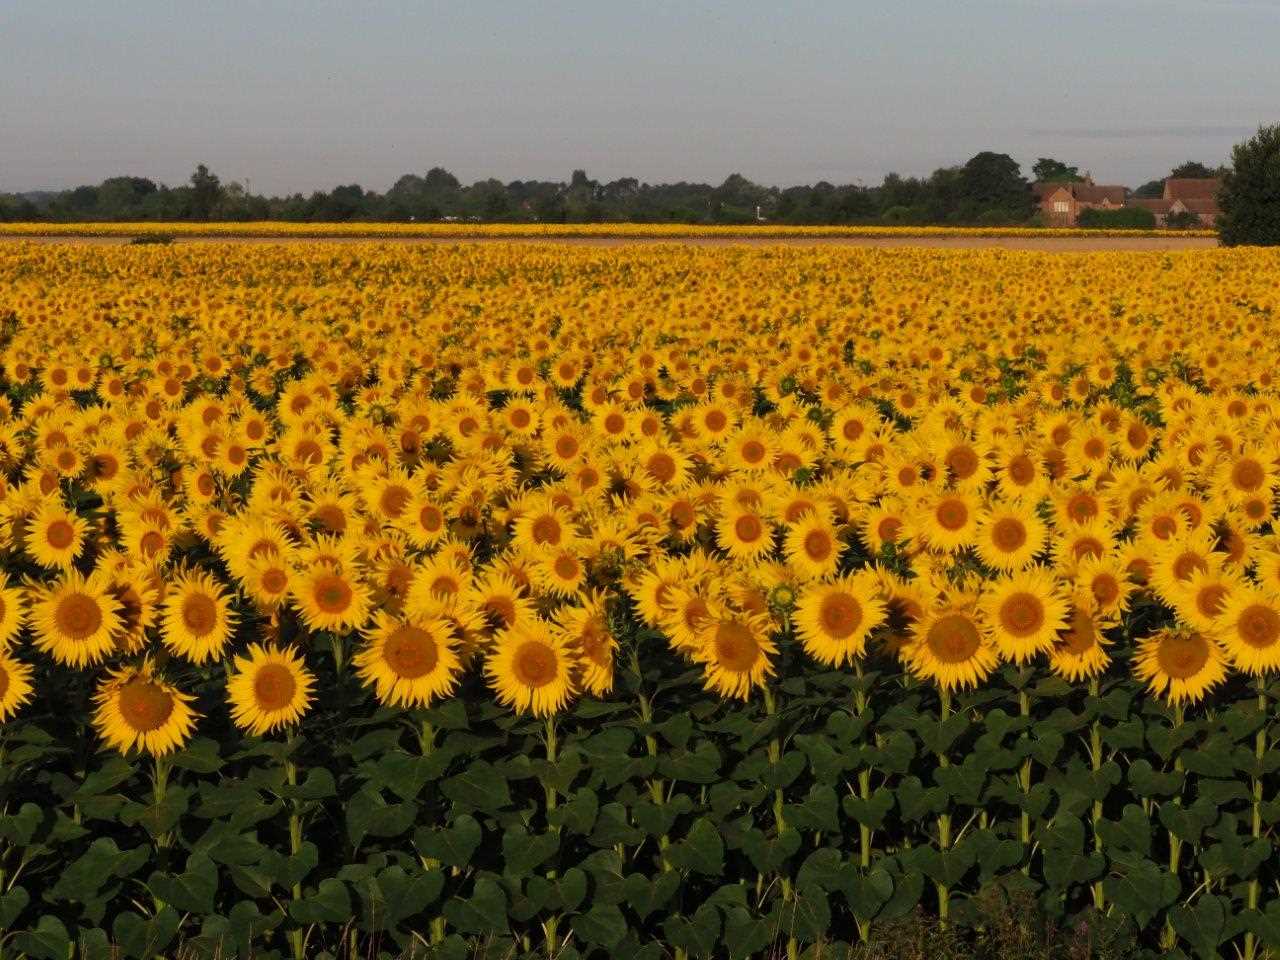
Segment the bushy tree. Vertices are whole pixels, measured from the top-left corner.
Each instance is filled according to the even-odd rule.
[[[1079,174],[1077,166],[1071,166],[1052,158],[1040,157],[1032,167],[1033,179],[1038,182],[1081,182],[1084,178]]]
[[[1231,168],[1225,174],[1218,199],[1222,212],[1217,222],[1221,244],[1229,246],[1245,244],[1258,245],[1280,245],[1280,125],[1261,127],[1252,138],[1233,147]]]
[[[1114,209],[1105,209],[1089,208],[1081,211],[1078,220],[1078,226],[1085,228],[1112,229],[1153,229],[1156,225],[1155,215],[1149,210],[1142,207],[1126,207]]]

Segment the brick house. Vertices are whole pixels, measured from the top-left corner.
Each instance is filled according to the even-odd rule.
[[[1127,187],[1115,185],[1097,185],[1087,176],[1083,182],[1037,182],[1032,185],[1033,193],[1046,224],[1054,226],[1077,226],[1080,212],[1086,209],[1117,210],[1125,205],[1128,192]]]
[[[1169,178],[1164,181],[1163,197],[1157,199],[1131,198],[1130,205],[1150,210],[1155,215],[1157,226],[1166,227],[1169,215],[1188,212],[1197,215],[1202,226],[1213,227],[1220,212],[1216,197],[1222,181],[1217,178]]]

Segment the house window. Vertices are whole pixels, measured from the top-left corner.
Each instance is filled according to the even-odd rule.
[[[1060,200],[1054,202],[1054,213],[1069,213],[1069,202]]]

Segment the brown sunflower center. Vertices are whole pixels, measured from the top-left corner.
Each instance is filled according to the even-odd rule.
[[[1245,457],[1238,461],[1232,469],[1231,478],[1232,484],[1238,489],[1251,492],[1258,490],[1263,484],[1265,480],[1265,472],[1263,468],[1255,459]]]
[[[46,531],[46,539],[49,545],[57,550],[64,550],[70,547],[74,540],[74,528],[71,523],[63,519],[58,519],[50,523]]]
[[[657,482],[665,484],[671,482],[676,474],[677,468],[674,460],[671,455],[664,452],[658,452],[649,457],[646,466],[648,472]]]
[[[742,541],[749,543],[759,540],[763,533],[763,525],[757,517],[751,514],[744,514],[736,519],[734,526],[735,535]]]
[[[535,543],[544,544],[555,544],[559,542],[561,534],[560,524],[555,517],[548,515],[542,515],[535,520],[531,528],[531,535]]]
[[[431,672],[440,660],[436,641],[428,631],[411,624],[402,624],[384,642],[382,654],[385,662],[392,672],[402,679],[415,679]]]
[[[991,540],[994,546],[999,550],[1006,553],[1013,553],[1022,548],[1027,541],[1028,535],[1025,524],[1021,520],[1011,517],[1005,517],[996,521],[992,528],[991,535]]]
[[[261,587],[269,594],[280,594],[288,587],[288,577],[284,570],[278,567],[270,567],[261,576]]]
[[[138,732],[150,732],[161,728],[173,713],[175,704],[173,696],[159,684],[142,678],[135,678],[124,685],[118,692],[118,704],[121,715],[130,728]]]
[[[345,612],[351,605],[353,597],[353,592],[351,587],[344,578],[336,574],[324,574],[315,581],[313,592],[316,605],[324,612],[330,614],[339,614]]]
[[[743,444],[741,451],[742,459],[749,464],[756,464],[762,462],[766,455],[766,450],[764,446],[760,441],[752,439]]]
[[[62,598],[55,611],[55,621],[59,632],[77,642],[83,642],[98,632],[103,623],[103,612],[96,598],[82,593],[72,593]]]
[[[579,447],[578,441],[572,435],[562,435],[555,441],[555,448],[557,455],[562,459],[568,460],[574,457],[578,453]]]
[[[401,515],[411,498],[411,492],[402,485],[393,484],[386,487],[381,495],[379,503],[382,511],[388,517],[397,518]]]
[[[1112,574],[1102,573],[1095,576],[1091,583],[1091,588],[1096,601],[1105,606],[1110,604],[1118,598],[1120,593],[1120,584]]]
[[[850,636],[862,622],[863,616],[861,605],[856,598],[846,593],[831,593],[823,598],[819,611],[819,620],[825,633],[831,638],[839,640]]]
[[[1157,661],[1161,672],[1174,679],[1185,680],[1196,676],[1208,663],[1210,656],[1209,641],[1201,634],[1192,632],[1181,634],[1170,633],[1162,638],[1157,649]]]
[[[925,639],[930,651],[937,660],[949,665],[965,663],[976,654],[981,644],[981,638],[977,627],[969,617],[959,613],[950,613],[940,617],[930,626]]]
[[[968,479],[978,470],[979,460],[977,453],[969,446],[959,446],[951,449],[946,456],[946,463],[955,478],[961,480]]]
[[[1076,494],[1069,499],[1067,506],[1067,514],[1077,523],[1083,523],[1098,515],[1099,507],[1096,499],[1090,494],[1082,492]]]
[[[1265,649],[1275,644],[1280,637],[1280,614],[1270,607],[1262,604],[1252,604],[1242,611],[1237,621],[1237,632],[1243,642],[1256,649]]]
[[[1202,587],[1196,594],[1195,601],[1197,609],[1202,615],[1211,618],[1219,616],[1224,608],[1228,592],[1226,587],[1218,583],[1212,583]]]
[[[1009,633],[1017,637],[1027,637],[1041,629],[1045,621],[1045,610],[1043,601],[1034,594],[1027,592],[1016,592],[1009,596],[1000,606],[999,614],[1001,626]]]
[[[969,520],[969,510],[963,501],[951,497],[940,502],[935,511],[935,516],[938,523],[943,529],[953,532],[963,529]]]
[[[815,562],[825,561],[830,557],[833,551],[833,544],[831,536],[824,530],[813,530],[806,535],[804,541],[804,550],[806,555]]]
[[[555,651],[545,643],[537,640],[524,640],[516,650],[513,659],[513,670],[520,683],[527,687],[540,688],[553,682],[557,678],[558,659]]]
[[[212,598],[202,593],[198,593],[187,596],[184,600],[182,606],[182,616],[185,627],[195,636],[203,636],[213,631],[217,623],[217,606]]]
[[[715,652],[719,665],[730,672],[743,673],[750,671],[756,664],[760,656],[759,643],[749,628],[735,620],[724,620],[717,625],[714,637]]]
[[[297,683],[291,670],[282,664],[269,662],[258,669],[255,676],[253,686],[255,699],[259,708],[265,711],[273,711],[283,709],[293,701],[297,688]]]
[[[1006,470],[1008,476],[1016,485],[1023,486],[1031,483],[1035,478],[1036,473],[1035,466],[1029,457],[1024,454],[1018,454],[1009,461]]]
[[[563,580],[575,580],[579,573],[579,564],[575,557],[569,554],[560,554],[555,560],[553,565],[556,575]]]

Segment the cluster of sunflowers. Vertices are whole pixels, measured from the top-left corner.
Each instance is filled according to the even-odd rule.
[[[0,249],[3,398],[0,402],[0,528],[8,580],[0,591],[0,720],[32,700],[44,659],[98,674],[94,724],[109,745],[161,755],[184,744],[199,722],[195,700],[171,678],[175,664],[225,672],[229,716],[253,736],[301,723],[318,692],[309,659],[326,649],[351,665],[381,703],[413,709],[451,695],[467,670],[480,670],[501,704],[550,716],[579,695],[608,697],[625,638],[645,625],[702,671],[708,691],[745,699],[774,679],[781,645],[796,644],[817,664],[860,669],[865,657],[887,657],[944,691],[980,684],[1001,663],[1041,663],[1074,683],[1129,668],[1175,705],[1198,701],[1232,669],[1257,675],[1280,668],[1280,541],[1270,533],[1280,472],[1280,398],[1273,379],[1279,256],[1257,251],[1059,256],[982,252],[762,249],[191,245],[172,250],[8,245]]]

